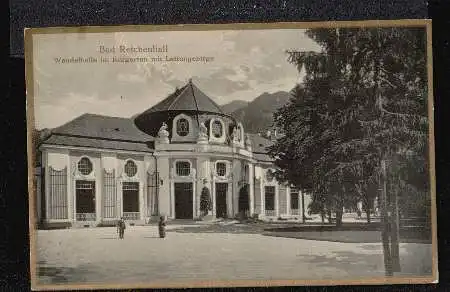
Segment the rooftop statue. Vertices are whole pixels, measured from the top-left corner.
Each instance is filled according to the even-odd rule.
[[[169,137],[168,126],[164,121],[161,127],[158,132],[158,137],[161,138],[167,138]]]
[[[232,135],[232,139],[233,143],[235,143],[239,142],[239,135],[238,130],[235,126],[233,129]]]
[[[204,122],[200,122],[202,123],[199,123],[199,127],[198,140],[200,142],[206,143],[208,139],[207,131],[207,127],[205,126]]]
[[[249,135],[247,134],[245,138],[245,146],[251,146],[252,142]]]
[[[200,128],[199,137],[207,137],[207,128],[204,123],[205,122],[201,122],[200,124]]]

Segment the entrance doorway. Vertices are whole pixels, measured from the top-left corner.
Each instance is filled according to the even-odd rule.
[[[193,219],[193,183],[175,183],[175,219]]]
[[[123,182],[123,186],[122,190],[123,194],[123,217],[127,220],[139,220],[140,216],[139,211],[139,182]]]
[[[228,183],[216,183],[216,217],[219,218],[227,218],[227,197]]]
[[[77,180],[76,183],[76,221],[96,221],[95,194],[95,181]]]
[[[248,211],[249,213],[249,195],[248,186],[247,184],[241,188],[239,194],[239,213],[240,213],[246,216],[249,216]]]

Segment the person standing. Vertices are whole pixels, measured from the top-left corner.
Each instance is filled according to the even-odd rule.
[[[159,237],[161,238],[165,238],[166,234],[166,224],[164,216],[161,216],[158,224],[159,233]]]
[[[126,229],[126,225],[123,217],[122,217],[118,220],[117,227],[117,231],[119,234],[119,239],[123,239],[124,237],[124,230]]]

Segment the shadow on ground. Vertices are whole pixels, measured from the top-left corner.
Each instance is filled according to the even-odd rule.
[[[41,261],[37,263],[37,271],[39,282],[42,284],[58,284],[75,283],[73,282],[80,283],[84,283],[90,273],[89,271],[81,269],[68,267],[60,267],[48,266],[45,261]]]
[[[242,234],[261,234],[268,225],[255,223],[251,224],[239,224],[241,223],[233,224],[222,224],[218,223],[218,224],[199,225],[195,226],[185,226],[173,228],[167,230],[168,232],[187,233],[221,233]]]
[[[298,258],[311,264],[318,268],[334,268],[338,270],[345,266],[345,272],[350,276],[357,275],[361,270],[370,271],[375,276],[385,277],[384,270],[383,254],[381,248],[382,247],[377,247],[378,251],[377,253],[358,253],[351,251],[335,251],[328,255],[315,255],[311,254],[305,255],[297,255]],[[406,246],[405,250],[400,259],[401,267],[401,271],[395,274],[394,276],[432,276],[432,271],[431,267],[432,261],[427,252],[421,249],[421,254],[417,256],[418,249],[416,249]],[[416,256],[423,258],[419,265],[412,265],[408,260]],[[373,245],[371,248],[375,249]]]
[[[332,242],[355,243],[379,243],[381,240],[381,233],[378,231],[332,231],[314,232],[316,231],[308,232],[286,232],[280,231],[278,232],[264,232],[262,235],[268,236],[290,238],[304,239],[308,240],[327,241]]]
[[[312,240],[351,243],[379,243],[381,240],[381,233],[379,229],[379,224],[374,224],[370,225],[357,223],[355,224],[347,224],[341,227],[337,227],[330,225],[309,225],[257,222],[259,223],[246,223],[210,224],[191,226],[186,226],[176,227],[168,230],[168,232],[189,233],[220,233],[243,234],[260,234],[266,236],[292,238]],[[427,233],[423,233],[419,230],[406,230],[401,232],[399,240],[403,243],[431,243],[431,238],[427,238]]]
[[[385,276],[379,271],[383,271],[382,260],[382,255],[378,254],[363,254],[357,253],[350,251],[337,251],[327,255],[316,255],[312,254],[304,255],[296,255],[300,260],[307,262],[315,268],[333,268],[337,270],[342,270],[342,267],[345,266],[345,272],[350,276],[358,275],[362,271],[368,271],[373,272],[374,277],[376,273],[380,273],[379,277],[380,276]]]

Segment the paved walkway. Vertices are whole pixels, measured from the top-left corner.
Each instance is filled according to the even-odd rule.
[[[100,228],[60,230],[38,230],[38,271],[40,283],[115,283],[164,281],[237,280],[257,280],[352,279],[380,277],[384,276],[384,270],[381,244],[367,243],[344,243],[273,237],[254,234],[175,232],[170,230],[183,228],[183,226],[169,225],[166,239],[157,238],[157,226],[128,226],[124,240],[119,240],[115,228],[110,227]],[[402,275],[418,276],[431,274],[431,244],[401,244]]]

